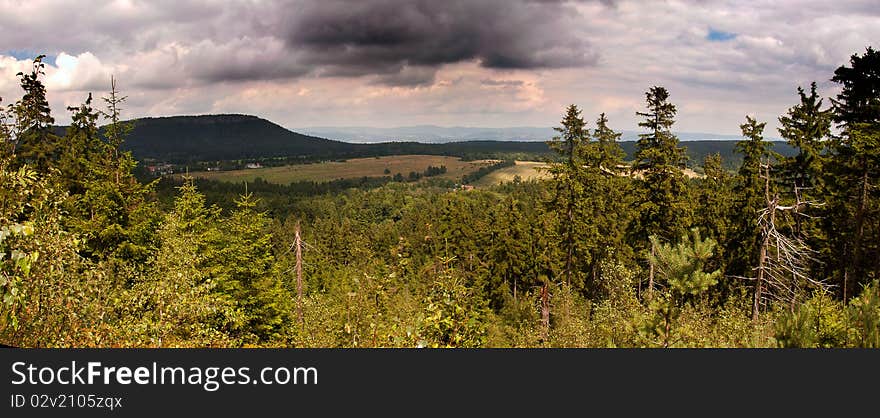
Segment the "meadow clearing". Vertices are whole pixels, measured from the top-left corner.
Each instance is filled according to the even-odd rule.
[[[481,188],[493,186],[501,183],[513,181],[517,175],[524,181],[534,179],[544,179],[549,178],[549,174],[544,169],[548,167],[546,163],[533,161],[516,161],[514,166],[510,167],[506,167],[492,172],[473,183],[475,187]]]
[[[458,180],[464,175],[475,171],[484,166],[491,164],[491,160],[463,161],[459,157],[424,155],[396,155],[390,156],[351,159],[340,162],[336,161],[262,168],[224,171],[198,172],[190,173],[191,176],[220,181],[234,182],[251,181],[259,177],[270,183],[283,184],[300,181],[326,182],[339,179],[391,176],[400,173],[406,178],[410,172],[422,173],[430,166],[439,167],[444,165],[447,169],[446,173],[431,178]]]

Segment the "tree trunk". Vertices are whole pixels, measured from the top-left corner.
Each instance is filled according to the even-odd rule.
[[[794,227],[794,236],[803,239],[802,230],[802,222],[801,218],[800,213],[801,200],[799,192],[799,186],[796,181],[794,189],[796,201],[793,210],[795,224]]]
[[[763,289],[764,273],[768,249],[770,242],[770,233],[769,228],[775,224],[775,211],[778,200],[778,195],[771,199],[769,186],[770,180],[770,167],[768,162],[765,168],[765,198],[767,205],[767,209],[769,212],[769,225],[765,225],[762,229],[763,236],[764,235],[760,249],[758,264],[758,271],[754,295],[752,318],[753,321],[757,321],[760,308]]]
[[[568,168],[569,172],[568,177],[568,192],[569,196],[567,204],[567,230],[566,245],[567,249],[566,268],[566,284],[571,286],[571,280],[573,264],[573,253],[574,239],[573,235],[574,221],[574,189],[572,184],[576,178],[574,174],[577,170],[574,158],[574,142],[569,142]]]
[[[573,235],[573,206],[572,198],[573,200],[573,193],[570,193],[570,199],[567,212],[568,223],[567,228],[566,247],[567,247],[566,270],[566,284],[571,286],[571,281],[573,258],[573,248],[574,244]]]
[[[592,275],[590,285],[594,290],[598,279],[598,262],[593,261],[592,271]],[[595,258],[598,259],[598,257]]]
[[[637,295],[637,299],[641,300],[642,286],[641,277],[642,276],[638,275],[638,280]]]
[[[300,224],[297,222],[295,229],[295,251],[296,265],[295,265],[297,284],[297,316],[300,323],[304,325],[304,320],[302,306],[302,246]]]
[[[541,292],[542,314],[542,322],[545,341],[549,330],[549,317],[550,313],[549,296],[549,283],[545,282],[542,288]]]
[[[752,318],[753,321],[757,321],[759,312],[760,303],[762,296],[764,273],[764,266],[766,261],[767,251],[769,244],[769,234],[765,234],[760,250],[757,279],[755,288]]]
[[[665,323],[663,348],[669,348],[671,321],[671,311],[667,309],[667,312],[664,316],[664,323]]]
[[[863,256],[862,251],[862,244],[864,237],[864,221],[867,202],[868,184],[868,172],[863,162],[863,173],[861,181],[861,190],[858,207],[855,215],[856,219],[856,235],[854,244],[852,264],[855,270],[857,281],[859,277],[864,277],[864,270],[861,265]]]
[[[653,284],[654,280],[655,268],[653,261],[650,261],[649,262],[649,280],[647,292],[648,292],[648,300],[652,299],[653,293]],[[651,242],[651,260],[656,256],[656,250],[655,245],[653,239]]]
[[[513,293],[514,303],[518,302],[517,301],[517,285],[516,278],[513,278]]]

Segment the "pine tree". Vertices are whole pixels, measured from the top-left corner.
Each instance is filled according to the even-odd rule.
[[[686,159],[685,149],[678,146],[678,139],[671,131],[676,111],[676,106],[668,102],[669,94],[665,88],[654,86],[646,94],[647,112],[636,112],[646,119],[638,124],[650,132],[640,135],[634,159],[633,169],[641,174],[643,178],[641,184],[645,192],[645,198],[640,204],[642,236],[646,239],[650,235],[657,235],[668,240],[673,240],[683,231],[688,222],[689,208],[687,202],[686,178],[682,172]]]
[[[137,328],[142,332],[140,346],[177,347],[229,346],[235,344],[223,331],[227,324],[237,320],[234,302],[215,290],[217,282],[209,279],[208,255],[212,250],[210,246],[218,233],[216,227],[219,220],[219,208],[206,206],[204,197],[190,181],[179,187],[179,193],[174,202],[174,209],[165,216],[158,232],[160,247],[149,261],[146,273],[132,287],[134,309],[142,314],[136,316]]]
[[[616,175],[623,174],[623,162],[625,153],[619,143],[622,134],[614,131],[607,126],[609,121],[604,113],[601,113],[596,122],[597,126],[593,132],[593,137],[597,143],[598,149],[598,157],[596,160],[598,167],[604,171]]]
[[[731,240],[732,230],[731,219],[734,200],[733,195],[733,176],[724,169],[722,158],[719,153],[706,155],[702,165],[705,177],[699,180],[699,184],[697,192],[697,203],[695,213],[695,224],[702,230],[706,231],[707,238],[711,238],[719,244],[714,257],[707,263],[711,266],[726,270],[728,254],[726,250],[735,244]]]
[[[12,156],[13,152],[13,131],[12,133],[14,119],[14,115],[11,115],[11,105],[8,107],[4,107],[2,102],[3,98],[0,96],[0,158],[7,158]]]
[[[121,96],[117,88],[115,77],[111,77],[111,89],[106,97],[102,98],[106,105],[106,110],[100,113],[110,122],[104,127],[104,135],[106,139],[106,146],[107,153],[106,158],[113,170],[113,176],[114,182],[118,185],[122,182],[128,173],[134,168],[136,164],[130,153],[125,153],[121,151],[121,147],[125,139],[131,132],[134,126],[132,122],[125,122],[121,120],[122,105],[128,96]]]
[[[585,264],[583,242],[578,235],[580,233],[578,213],[578,205],[584,194],[583,182],[584,159],[584,148],[589,141],[589,132],[577,106],[569,105],[560,126],[553,129],[560,133],[548,145],[559,154],[561,162],[552,164],[549,171],[553,177],[553,186],[555,193],[549,205],[560,214],[558,227],[561,240],[561,245],[565,254],[563,274],[566,283],[580,287],[584,281],[577,266]]]
[[[647,112],[636,112],[646,119],[638,124],[650,132],[641,135],[637,142],[632,170],[642,177],[638,183],[643,196],[638,205],[639,217],[635,233],[635,241],[643,246],[650,246],[650,250],[644,250],[649,254],[654,254],[654,245],[647,237],[655,235],[667,240],[673,240],[682,232],[689,221],[690,209],[687,200],[687,182],[681,170],[686,160],[685,149],[678,146],[678,139],[671,131],[677,107],[668,102],[669,94],[666,88],[655,86],[646,91]],[[648,296],[653,294],[654,266],[649,264]]]
[[[641,332],[651,339],[659,337],[659,344],[665,348],[672,346],[676,343],[675,330],[676,320],[681,312],[682,304],[705,292],[717,283],[722,273],[720,269],[706,271],[706,265],[712,257],[717,243],[710,238],[702,239],[697,228],[693,228],[689,235],[684,235],[676,245],[662,243],[656,235],[650,237],[656,252],[649,257],[651,263],[656,266],[658,276],[666,286],[660,296],[651,300],[649,305],[653,315],[641,324]]]
[[[880,73],[876,72],[880,64],[880,51],[868,47],[863,55],[853,54],[850,59],[851,68],[844,65],[836,69],[832,81],[841,84],[842,89],[835,99],[831,100],[834,110],[833,120],[846,131],[861,128],[860,124],[872,124],[880,122]]]
[[[757,265],[761,234],[758,224],[758,214],[760,210],[766,207],[766,199],[765,182],[762,176],[764,172],[762,165],[769,164],[776,154],[772,152],[772,144],[762,137],[767,122],[758,123],[756,119],[750,116],[746,116],[746,123],[740,125],[743,136],[747,139],[737,142],[735,150],[743,156],[743,160],[737,174],[734,190],[734,207],[733,234],[732,241],[740,244],[731,252],[730,263],[728,273],[734,275],[748,275],[751,269]]]
[[[854,294],[855,284],[865,284],[880,276],[880,231],[875,226],[880,218],[876,193],[880,163],[880,52],[869,47],[863,55],[854,54],[850,59],[850,66],[840,66],[831,80],[841,85],[841,92],[832,101],[833,119],[842,133],[832,140],[831,173],[827,180],[830,197],[827,222],[824,229],[828,236],[833,253],[828,258],[839,261],[836,265],[836,276],[845,299]]]
[[[272,234],[269,230],[271,223],[266,213],[255,210],[257,200],[250,193],[241,196],[235,203],[236,208],[229,217],[222,220],[219,224],[221,234],[213,244],[213,250],[209,257],[212,275],[218,283],[217,289],[233,301],[242,319],[227,325],[226,333],[246,343],[269,342],[283,337],[283,325],[292,319],[292,296],[285,291],[272,248]]]
[[[597,284],[603,263],[614,263],[631,257],[632,250],[626,242],[626,232],[634,215],[632,208],[633,204],[632,181],[625,173],[626,167],[623,160],[625,154],[619,143],[621,134],[612,130],[608,125],[608,118],[602,113],[597,120],[597,126],[593,133],[594,141],[587,144],[585,156],[586,175],[584,181],[584,186],[587,190],[586,200],[589,211],[583,221],[587,226],[586,230],[593,233],[588,242],[596,242],[590,249],[591,254],[589,270],[592,284]]]
[[[822,193],[820,181],[825,157],[825,140],[830,133],[831,111],[822,109],[822,101],[816,91],[816,83],[812,82],[810,90],[810,96],[806,95],[803,88],[798,88],[800,103],[788,110],[787,114],[779,118],[780,125],[779,132],[782,138],[799,152],[795,156],[784,159],[781,164],[784,191],[797,202],[811,201],[821,197]],[[816,213],[808,213],[807,207],[795,207],[793,231],[794,235],[801,238],[812,237],[817,239],[812,223],[808,221]]]
[[[86,190],[86,184],[89,179],[91,165],[94,157],[94,151],[99,142],[99,137],[97,123],[98,115],[91,106],[92,97],[90,93],[85,102],[78,107],[67,107],[68,111],[72,112],[72,121],[65,135],[61,140],[61,150],[58,165],[60,173],[59,180],[68,193],[73,196],[84,194]]]
[[[51,115],[49,104],[46,98],[46,90],[40,78],[44,73],[45,64],[41,61],[46,55],[40,55],[34,59],[31,72],[27,74],[20,72],[16,75],[20,78],[20,84],[24,92],[23,97],[10,107],[9,111],[15,118],[12,131],[12,153],[16,155],[20,164],[26,163],[31,165],[39,171],[46,173],[57,159],[59,151],[59,139],[51,130],[54,119]]]
[[[147,200],[154,184],[143,186],[132,173],[136,163],[130,152],[124,152],[119,149],[125,129],[120,128],[118,101],[108,105],[108,112],[98,112],[91,107],[91,93],[85,103],[78,107],[68,109],[73,113],[71,126],[62,140],[63,148],[59,158],[60,182],[69,192],[67,207],[72,216],[67,219],[68,228],[82,236],[86,243],[83,253],[87,257],[98,260],[117,259],[135,259],[144,262],[153,249],[154,235],[159,218],[155,205]],[[113,122],[106,128],[114,135],[106,139],[101,137],[96,121],[102,113]],[[113,82],[110,97],[119,97]]]
[[[492,267],[491,275],[494,280],[492,287],[489,291],[490,301],[493,307],[499,308],[507,291],[515,302],[522,292],[529,287],[530,282],[525,276],[528,269],[527,251],[528,239],[522,204],[512,196],[508,196],[496,206],[492,213],[491,234],[489,245],[489,257]]]

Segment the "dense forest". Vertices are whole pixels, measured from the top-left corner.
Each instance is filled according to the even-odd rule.
[[[746,115],[734,165],[716,153],[699,162],[706,177],[686,178],[687,151],[672,132],[677,109],[664,86],[649,87],[640,116],[641,136],[628,159],[605,114],[586,118],[575,104],[565,109],[555,137],[550,140],[549,180],[515,181],[484,190],[461,190],[448,182],[371,180],[276,185],[263,182],[241,185],[189,179],[140,181],[133,174],[139,163],[123,145],[135,126],[119,118],[125,100],[113,82],[100,104],[89,95],[80,106],[68,108],[73,123],[62,133],[55,129],[43,82],[42,56],[34,59],[32,72],[18,74],[23,94],[0,112],[0,344],[34,347],[880,347],[880,52],[868,47],[830,75],[841,91],[826,102],[812,86],[792,87],[792,106],[779,117],[779,133],[792,152],[780,155],[764,137],[766,122]]]

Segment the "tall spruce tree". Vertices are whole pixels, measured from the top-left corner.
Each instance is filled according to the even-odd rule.
[[[582,180],[584,168],[584,147],[589,141],[589,132],[577,106],[572,104],[568,107],[559,127],[553,129],[560,133],[548,145],[559,154],[560,162],[552,164],[549,171],[553,177],[553,185],[555,193],[549,205],[559,213],[558,224],[561,246],[565,255],[563,271],[565,282],[580,287],[584,281],[578,266],[583,264],[585,253],[583,249],[583,241],[579,239],[578,218],[577,214],[579,202],[584,197],[584,190]]]
[[[72,121],[65,135],[61,140],[61,150],[58,165],[60,172],[59,180],[70,195],[75,196],[85,193],[92,162],[95,156],[95,150],[99,142],[99,136],[97,124],[98,114],[92,107],[92,97],[90,93],[85,102],[78,107],[67,107],[68,111],[72,112],[71,117]]]
[[[876,189],[880,178],[878,171],[880,167],[880,52],[869,46],[863,55],[851,55],[849,66],[843,65],[836,69],[832,80],[841,86],[841,92],[831,100],[833,109],[833,120],[841,132],[831,140],[832,153],[830,167],[826,180],[829,194],[828,209],[823,228],[829,240],[831,271],[845,299],[855,294],[859,284],[866,284],[880,275],[880,251],[878,247],[880,232],[877,226],[880,215]]]
[[[219,223],[221,233],[213,244],[213,250],[206,261],[212,266],[209,271],[217,282],[217,289],[234,305],[240,316],[237,321],[230,321],[223,330],[229,335],[245,343],[253,344],[269,342],[283,337],[283,325],[292,319],[292,296],[284,290],[272,246],[271,222],[267,214],[256,210],[256,200],[251,193],[240,196],[235,202],[237,207],[230,215]]]
[[[663,87],[653,86],[646,93],[647,112],[637,112],[637,115],[646,118],[638,125],[649,132],[641,135],[637,142],[632,169],[642,178],[638,183],[643,196],[638,204],[639,217],[635,233],[635,239],[645,251],[644,260],[654,253],[655,241],[649,241],[648,236],[655,236],[670,242],[678,238],[689,222],[690,212],[687,196],[687,181],[681,170],[685,166],[686,158],[685,149],[678,146],[678,139],[671,131],[676,111],[675,105],[669,102],[669,92]],[[652,296],[654,280],[654,267],[649,263],[648,296]]]
[[[216,281],[209,280],[207,258],[212,250],[211,243],[219,233],[216,228],[219,220],[220,211],[216,206],[206,207],[204,195],[198,192],[191,179],[180,188],[172,210],[165,215],[158,234],[160,244],[158,251],[148,260],[146,274],[136,280],[131,289],[133,308],[142,313],[135,320],[143,335],[137,345],[159,347],[212,347],[236,345],[223,331],[225,324],[236,321],[235,302],[215,291]]]
[[[726,251],[732,243],[731,238],[732,229],[731,220],[733,204],[733,176],[724,169],[722,157],[719,153],[706,155],[702,165],[705,176],[699,180],[699,185],[697,191],[697,203],[695,213],[695,225],[706,232],[707,237],[715,240],[718,244],[714,256],[706,262],[710,267],[726,269],[728,255]],[[722,283],[722,290],[727,290],[727,286]],[[724,281],[723,277],[719,280]]]
[[[733,222],[734,232],[733,242],[739,243],[731,253],[730,263],[728,273],[735,275],[748,275],[757,264],[761,233],[758,223],[758,215],[760,210],[766,206],[765,181],[762,177],[765,171],[761,165],[770,164],[775,155],[772,150],[772,144],[764,140],[763,133],[767,122],[758,123],[756,119],[750,116],[746,116],[746,122],[739,126],[745,139],[736,143],[735,150],[744,157],[736,178],[734,212],[736,217]]]
[[[2,102],[3,98],[0,96],[0,158],[6,158],[12,155],[13,140],[12,132],[14,116],[10,115],[11,104],[9,107],[5,107]]]
[[[104,135],[106,139],[106,146],[107,155],[104,157],[110,162],[110,166],[113,170],[113,179],[118,186],[130,171],[135,167],[136,163],[129,153],[125,153],[120,149],[125,139],[131,132],[134,126],[132,122],[121,121],[122,105],[128,97],[119,94],[115,77],[111,77],[111,88],[107,96],[102,98],[106,105],[106,110],[101,113],[109,123],[104,128]]]
[[[524,219],[523,204],[512,196],[508,196],[496,206],[491,215],[493,219],[491,235],[488,252],[492,264],[491,273],[494,282],[489,290],[490,302],[494,307],[499,307],[507,292],[516,301],[523,292],[529,288],[532,283],[531,278],[525,277],[528,270],[529,262],[527,258],[528,234],[527,225]]]
[[[597,166],[605,172],[616,175],[623,174],[623,161],[626,155],[619,143],[622,134],[611,129],[608,125],[609,121],[604,113],[601,113],[596,122],[596,127],[593,132],[593,137],[597,143],[598,151]]]
[[[831,109],[822,110],[822,100],[816,92],[816,82],[811,83],[809,97],[802,88],[798,87],[800,103],[790,108],[786,114],[778,118],[781,126],[778,130],[782,138],[797,151],[796,155],[783,159],[781,166],[784,191],[796,206],[794,216],[792,229],[795,236],[802,239],[818,239],[814,226],[810,220],[815,213],[810,206],[802,203],[821,199],[821,177],[825,156],[825,139],[830,135]]]
[[[625,175],[626,167],[624,163],[625,153],[619,143],[621,134],[609,128],[607,116],[603,113],[598,117],[593,134],[594,141],[587,145],[592,150],[586,153],[586,164],[588,176],[585,180],[585,186],[588,190],[588,199],[591,210],[585,222],[593,227],[589,230],[594,233],[589,268],[592,283],[595,284],[604,261],[615,263],[622,259],[629,259],[632,255],[632,249],[626,242],[626,233],[634,214],[632,209],[633,197],[631,179]],[[613,256],[616,260],[609,260]]]
[[[60,142],[63,146],[59,153],[58,167],[61,173],[60,181],[69,193],[67,209],[73,215],[67,219],[68,228],[81,235],[85,242],[83,254],[97,260],[133,258],[144,262],[155,245],[155,233],[160,217],[155,205],[147,199],[153,185],[142,185],[132,173],[136,163],[130,152],[125,152],[119,149],[125,131],[119,128],[119,109],[113,104],[108,105],[108,112],[100,112],[91,107],[92,97],[90,93],[88,98],[81,106],[68,108],[73,113],[71,125]],[[101,113],[112,122],[103,129],[113,133],[113,137],[105,139],[101,135],[97,126],[97,121]],[[111,97],[117,97],[115,82],[111,86]]]
[[[649,132],[640,134],[634,158],[633,169],[640,173],[643,179],[640,183],[645,191],[645,197],[640,206],[642,235],[646,242],[649,235],[656,235],[670,241],[677,239],[685,229],[688,222],[689,207],[686,194],[687,181],[681,169],[685,166],[686,158],[685,148],[679,146],[679,140],[671,131],[676,111],[675,105],[669,102],[669,93],[664,87],[653,86],[646,92],[647,112],[637,112],[637,115],[646,118],[638,125]]]
[[[12,135],[12,153],[16,154],[19,164],[29,164],[42,172],[46,172],[57,161],[59,150],[59,137],[52,132],[52,126],[54,122],[46,95],[46,89],[40,78],[44,73],[45,65],[42,61],[45,55],[40,55],[33,60],[31,73],[19,72],[20,84],[24,92],[22,98],[11,106],[9,110],[14,116],[15,122],[11,131]]]

